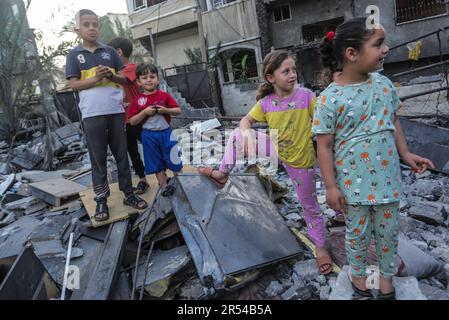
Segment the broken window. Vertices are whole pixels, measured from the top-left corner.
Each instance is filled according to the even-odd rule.
[[[290,5],[284,5],[273,9],[274,19],[274,21],[275,23],[291,19],[291,16]]]
[[[303,39],[305,43],[316,42],[314,41],[319,41],[325,36],[327,32],[336,30],[337,27],[344,22],[344,17],[340,17],[336,18],[307,25],[302,26]]]
[[[396,0],[396,20],[397,24],[438,16],[447,14],[447,6],[443,0]]]

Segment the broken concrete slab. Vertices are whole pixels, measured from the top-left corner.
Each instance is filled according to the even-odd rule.
[[[449,293],[442,290],[429,285],[421,282],[419,282],[419,287],[424,296],[429,300],[439,301],[444,300],[444,301],[449,300]]]
[[[183,174],[175,178],[176,186],[175,194],[169,197],[184,238],[192,254],[199,275],[205,287],[212,289],[215,293],[219,290],[224,289],[224,281],[225,275],[232,275],[258,268],[296,256],[302,251],[298,243],[287,227],[284,220],[279,214],[273,202],[269,199],[263,186],[257,176],[253,175],[231,176],[228,184],[223,190],[219,190],[210,180],[205,177],[193,174]],[[210,279],[205,283],[204,279]]]
[[[5,205],[5,209],[9,211],[13,212],[17,215],[15,216],[27,215],[35,213],[44,209],[47,208],[47,204],[43,202],[43,201],[32,196],[30,197],[24,198],[7,204]]]
[[[11,164],[12,164],[20,169],[31,170],[38,168],[41,164],[43,162],[44,158],[37,154],[35,154],[25,149],[25,150],[18,152],[17,152],[16,156],[12,161],[11,159]]]
[[[23,180],[24,180],[29,183],[35,183],[49,180],[62,179],[75,175],[78,171],[72,170],[60,170],[56,171],[52,171],[46,172],[44,171],[26,172],[20,175],[22,181]]]
[[[33,249],[35,254],[40,258],[48,257],[61,256],[63,257],[66,252],[66,251],[62,245],[62,244],[61,240],[47,240],[49,241],[32,242]]]
[[[1,202],[1,208],[5,209],[6,204],[14,202],[28,197],[20,195],[13,193],[6,193]]]
[[[15,180],[15,174],[12,174],[8,176],[4,180],[0,185],[0,196],[1,196],[11,187]]]
[[[422,201],[419,203],[415,203],[409,210],[409,215],[416,219],[435,226],[443,225],[446,219],[447,219],[447,215],[449,211],[446,207],[449,207],[446,204],[442,203],[426,201]]]
[[[129,221],[121,221],[110,226],[110,230],[107,238],[102,248],[99,258],[83,294],[81,300],[107,300],[111,298],[112,292],[112,288],[118,276],[123,258],[124,249],[126,245],[129,223]]]
[[[207,121],[201,122],[194,122],[194,123],[191,127],[190,125],[190,130],[196,135],[200,135],[211,130],[219,128],[222,126],[219,120],[217,119],[212,119]]]
[[[175,274],[187,267],[192,260],[189,250],[186,245],[167,251],[162,251],[158,250],[154,252],[150,259],[150,264],[147,268],[143,267],[140,267],[137,277],[137,289],[144,287],[147,294],[152,297],[159,298],[163,297],[164,295],[174,283],[172,283],[172,279]],[[148,267],[148,271],[146,280],[144,283],[145,272]],[[145,257],[141,260],[146,261]]]
[[[28,239],[27,239],[32,232],[37,229],[42,225],[42,222],[33,217],[25,216],[8,226],[0,229],[0,259],[19,255]]]
[[[280,283],[277,281],[272,281],[268,287],[267,288],[265,292],[268,296],[272,297],[280,295],[284,290],[284,286]]]
[[[32,195],[54,206],[59,207],[65,203],[70,202],[79,198],[79,193],[86,190],[88,188],[84,186],[65,179],[57,179],[53,180],[49,180],[30,184],[29,187],[31,194]]]
[[[60,240],[68,227],[71,223],[71,217],[68,215],[61,215],[63,216],[58,216],[50,218],[45,218],[41,223],[40,227],[36,229],[31,233],[29,238],[31,242],[35,242],[55,240]]]
[[[189,279],[183,283],[179,290],[179,295],[182,299],[191,300],[196,300],[200,299],[203,294],[204,294],[203,287],[199,278],[198,277],[194,277],[194,278]]]
[[[413,277],[408,277],[402,278],[394,277],[393,282],[396,292],[397,300],[428,300],[422,293],[419,288],[419,285],[417,279]],[[344,266],[335,283],[332,288],[329,300],[351,300],[353,292],[348,272],[349,272],[349,266]]]

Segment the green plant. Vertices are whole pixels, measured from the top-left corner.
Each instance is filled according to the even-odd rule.
[[[197,47],[193,48],[188,47],[184,49],[184,51],[188,60],[189,64],[201,64],[202,62],[202,56],[201,49]]]
[[[247,55],[244,55],[242,59],[238,62],[233,65],[233,71],[236,77],[240,82],[244,83],[248,82],[248,57],[250,57],[246,54]]]

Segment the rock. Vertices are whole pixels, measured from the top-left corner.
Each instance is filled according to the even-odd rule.
[[[415,224],[413,219],[406,217],[399,217],[399,230],[407,234],[411,232],[417,231],[416,230],[416,224]]]
[[[437,246],[437,242],[434,240],[432,240],[428,242],[428,245],[431,247],[436,248]]]
[[[415,173],[416,180],[417,179],[422,179],[430,176],[431,174],[431,172],[427,170],[426,172],[425,170],[425,172],[421,174],[419,173]]]
[[[201,283],[200,279],[198,277],[188,280],[181,286],[180,291],[180,296],[186,299],[191,300],[195,300],[199,298],[204,294],[204,290]]]
[[[416,204],[409,209],[409,215],[416,219],[435,226],[442,225],[445,221],[448,216],[444,217],[444,205],[437,202],[433,202],[423,201],[422,203]]]
[[[297,262],[294,266],[293,268],[293,272],[297,275],[299,279],[306,281],[310,281],[318,277],[319,275],[319,271],[316,264],[316,260],[314,259],[310,259],[312,260],[301,261]]]
[[[424,239],[421,236],[421,235],[416,232],[410,232],[408,235],[409,238],[414,240],[421,241]]]
[[[329,300],[330,292],[331,289],[330,286],[323,286],[322,288],[321,286],[320,295],[320,300]]]
[[[326,285],[327,281],[326,277],[323,275],[319,275],[316,279],[317,282],[322,286]]]
[[[281,297],[284,300],[291,300],[297,298],[298,296],[297,290],[301,289],[298,286],[294,285],[291,287],[282,294]]]
[[[436,288],[427,284],[419,282],[419,287],[424,296],[429,300],[449,300],[449,294],[446,292],[438,288]]]
[[[423,251],[427,251],[428,250],[428,246],[426,242],[421,241],[413,239],[409,241],[411,242],[410,243],[414,245],[419,248],[419,249]]]
[[[397,296],[397,300],[428,300],[420,291],[417,279],[413,277],[409,277],[403,278],[393,277],[393,283],[395,287]],[[351,283],[348,274],[349,266],[344,266],[335,283],[332,287],[332,291],[329,297],[329,300],[351,300],[353,292]]]
[[[297,295],[298,299],[303,300],[310,300],[312,298],[312,294],[309,288],[307,287],[305,287],[298,290]]]
[[[446,263],[449,263],[449,248],[439,247],[435,248],[429,253],[434,257],[437,258]]]
[[[277,281],[274,281],[270,283],[265,292],[268,296],[273,297],[278,296],[284,289],[283,285]]]
[[[285,217],[289,220],[295,221],[299,221],[303,219],[299,214],[295,213],[291,213],[289,214]]]

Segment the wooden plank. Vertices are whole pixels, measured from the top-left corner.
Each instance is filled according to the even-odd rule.
[[[32,195],[45,201],[49,203],[54,206],[59,206],[63,205],[66,201],[71,201],[78,197],[79,193],[87,189],[87,187],[65,179],[54,179],[31,184],[29,184],[29,189]]]
[[[91,189],[80,193],[80,197],[91,220],[93,227],[96,228],[127,219],[132,214],[137,212],[141,213],[146,210],[137,210],[131,207],[123,205],[124,194],[119,189],[118,183],[110,185],[111,196],[108,199],[108,203],[110,219],[104,222],[96,222],[94,216],[95,216],[96,202],[94,201],[95,195],[94,191]],[[149,208],[155,200],[158,188],[158,183],[155,175],[147,176],[150,187],[148,192],[140,196],[143,199],[148,203]],[[186,166],[183,170],[183,172],[188,173],[196,172],[196,169]],[[132,181],[134,186],[138,184],[139,180],[138,177]],[[166,174],[170,177],[174,177],[172,173],[169,170]]]

